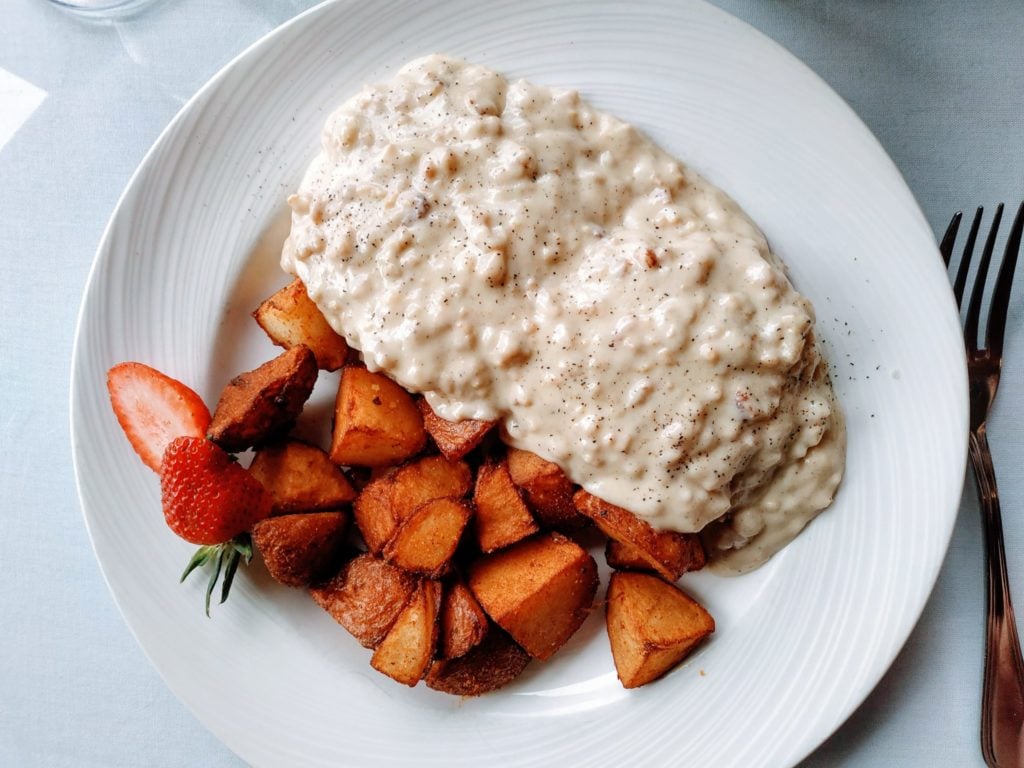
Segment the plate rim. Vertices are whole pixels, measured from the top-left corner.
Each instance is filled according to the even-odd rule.
[[[206,730],[240,758],[245,760],[223,736],[203,719],[193,705],[182,696],[140,639],[136,629],[129,619],[99,555],[94,528],[88,513],[78,449],[79,439],[76,431],[81,395],[76,373],[81,365],[83,326],[91,296],[97,289],[98,276],[106,262],[112,258],[109,243],[122,211],[172,133],[197,109],[206,108],[201,102],[240,66],[288,29],[336,5],[358,5],[354,0],[323,0],[263,34],[223,65],[181,106],[149,147],[126,183],[105,225],[91,263],[77,314],[69,375],[69,413],[70,443],[76,490],[90,544],[102,577],[124,623],[148,661],[174,696]],[[953,447],[963,469],[956,486],[959,490],[942,517],[945,527],[940,536],[942,556],[936,559],[922,584],[927,584],[927,588],[910,621],[897,634],[892,655],[847,701],[842,713],[820,737],[808,739],[804,749],[795,754],[792,766],[802,761],[842,727],[877,686],[903,651],[933,593],[948,552],[966,479],[967,438]],[[847,120],[855,123],[888,165],[892,175],[913,205],[912,213],[928,232],[932,231],[916,198],[902,173],[878,138],[843,96],[820,75],[782,44],[743,19],[706,0],[686,0],[687,4],[740,27],[771,47],[833,96],[841,104]],[[962,395],[958,419],[960,431],[967,435],[969,415],[966,380],[966,358],[962,356],[958,364],[961,374],[958,386]],[[606,5],[620,4],[613,0]]]

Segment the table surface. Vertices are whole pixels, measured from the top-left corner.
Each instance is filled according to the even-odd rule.
[[[242,762],[214,738],[169,692],[121,620],[91,551],[74,486],[67,427],[70,363],[78,306],[99,237],[120,193],[149,146],[191,93],[246,45],[313,3],[306,0],[168,0],[135,18],[104,25],[86,24],[41,0],[5,0],[0,35],[0,232],[6,276],[0,283],[0,561],[0,766],[238,766]],[[776,39],[820,74],[864,119],[900,168],[937,234],[956,210],[1024,198],[1024,3],[992,0],[969,7],[953,0],[909,0],[899,3],[853,3],[840,0],[716,0],[717,4]],[[932,596],[901,655],[866,702],[804,765],[982,766],[978,745],[984,609],[982,530],[972,481],[968,482],[947,558]],[[1018,275],[1015,308],[1011,311],[1003,383],[989,428],[1003,501],[1009,563],[1018,605],[1024,601],[1024,514],[1024,433],[1011,427],[1024,390],[1024,278]]]

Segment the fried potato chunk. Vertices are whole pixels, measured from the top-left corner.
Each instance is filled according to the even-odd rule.
[[[414,592],[416,585],[415,577],[365,552],[345,564],[335,576],[325,583],[311,588],[310,593],[314,600],[365,647],[374,649],[383,640]]]
[[[676,587],[652,575],[626,572],[614,572],[611,577],[607,593],[606,621],[613,658],[620,681],[625,688],[636,688],[658,678],[681,662],[695,646],[715,630],[714,619],[703,607]]]
[[[400,524],[417,508],[429,501],[442,498],[461,499],[469,490],[472,480],[470,468],[463,462],[451,462],[441,456],[427,456],[401,467],[396,471],[379,476],[369,482],[360,493],[354,504],[355,521],[370,551],[378,554],[395,534]]]
[[[458,422],[451,422],[441,418],[433,410],[424,398],[417,399],[417,405],[422,415],[425,428],[443,455],[450,460],[459,460],[479,444],[497,422],[491,421],[465,420]]]
[[[426,437],[422,417],[411,395],[394,382],[382,374],[371,372],[359,366],[346,366],[343,371],[335,406],[335,420],[332,445],[330,453],[332,461],[341,465],[380,467],[398,463],[414,455],[424,448]]]
[[[698,534],[675,534],[666,536],[658,535],[655,542],[656,558],[658,562],[671,564],[671,573],[683,567],[687,571],[701,570],[706,563],[706,554]],[[649,557],[645,556],[644,552],[633,546],[610,538],[607,543],[605,553],[606,561],[610,567],[620,570],[636,570],[658,572]]]
[[[253,543],[262,556],[268,571],[277,582],[291,587],[303,587],[320,580],[335,570],[344,548],[349,516],[346,512],[336,511],[288,515],[264,519],[254,526],[252,532]]]
[[[646,522],[627,510],[608,503],[582,490],[575,493],[574,502],[580,513],[592,519],[601,530],[612,539],[629,547],[628,552],[618,551],[612,557],[627,555],[644,560],[648,567],[670,581],[675,581],[685,572],[704,568],[706,557],[698,535],[656,530]]]
[[[426,685],[432,689],[457,696],[477,696],[497,689],[509,683],[522,673],[530,661],[530,656],[504,632],[495,626],[490,626],[483,641],[458,658],[435,661],[426,676]]]
[[[383,476],[372,480],[360,491],[353,506],[355,522],[370,552],[379,554],[385,545],[394,535],[398,527],[398,523],[392,503],[392,483],[391,476]]]
[[[481,552],[489,553],[510,545],[540,531],[529,509],[512,480],[507,460],[486,462],[478,471],[473,498],[476,509],[475,531]]]
[[[455,499],[441,498],[423,504],[407,517],[400,525],[395,534],[382,550],[385,559],[408,571],[435,577],[447,572],[464,530],[472,516],[472,511],[463,503]]]
[[[609,567],[618,570],[634,570],[656,572],[655,568],[642,552],[629,544],[624,544],[608,537],[605,548],[605,559]]]
[[[447,660],[463,656],[482,641],[487,633],[489,623],[485,613],[467,586],[462,581],[454,581],[444,592],[440,623],[439,656]]]
[[[510,475],[513,482],[523,490],[530,508],[542,526],[548,528],[572,529],[583,525],[586,521],[577,512],[572,501],[574,486],[561,468],[533,453],[509,447],[507,459]]]
[[[441,498],[463,498],[469,491],[472,481],[472,475],[468,465],[460,461],[452,462],[440,456],[429,456],[403,466],[391,476],[392,492],[392,504],[398,521],[403,520],[413,511],[426,502]]]
[[[255,369],[235,377],[222,392],[206,436],[230,453],[265,443],[285,432],[291,427],[311,393],[318,374],[315,357],[308,347],[299,344]]]
[[[316,305],[308,296],[305,286],[299,279],[295,279],[263,302],[253,313],[254,318],[274,344],[289,349],[300,344],[308,347],[313,353],[320,369],[332,371],[344,366],[348,353],[348,346],[344,339],[333,330]]]
[[[475,561],[469,569],[469,587],[487,614],[533,657],[543,660],[548,658],[565,643],[584,621],[591,607],[598,582],[596,564],[593,558],[575,542],[557,533],[551,533],[522,541],[508,548]]]
[[[442,589],[440,582],[423,579],[384,639],[376,649],[371,660],[371,667],[403,684],[412,687],[421,680],[430,666],[438,636],[438,616],[440,608]]]
[[[281,443],[266,447],[257,452],[249,468],[250,472],[273,497],[273,514],[289,514],[297,512],[335,509],[354,500],[357,494],[343,472],[320,448],[298,440],[288,440]]]

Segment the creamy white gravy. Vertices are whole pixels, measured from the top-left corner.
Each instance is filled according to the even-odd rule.
[[[439,55],[411,62],[387,83],[365,87],[330,116],[323,131],[322,149],[289,202],[294,213],[281,264],[302,279],[331,324],[363,357],[370,370],[381,370],[412,391],[421,392],[444,419],[501,419],[505,441],[554,461],[589,492],[636,513],[661,529],[703,533],[714,567],[728,573],[754,568],[793,538],[832,498],[843,473],[845,442],[843,423],[815,337],[813,307],[792,286],[760,231],[729,197],[662,151],[627,123],[587,106],[577,93],[507,79],[491,70]]]

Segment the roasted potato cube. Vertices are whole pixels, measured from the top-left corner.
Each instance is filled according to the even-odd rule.
[[[445,659],[451,659],[463,656],[482,641],[487,633],[489,621],[485,613],[467,586],[462,581],[455,581],[445,590],[443,599],[440,625],[439,656]]]
[[[586,523],[585,519],[578,514],[572,502],[574,486],[559,466],[528,451],[510,448],[507,458],[510,475],[513,482],[524,491],[527,502],[541,526],[565,529],[577,528]]]
[[[290,429],[311,393],[318,374],[315,357],[308,347],[298,345],[255,369],[235,377],[224,390],[216,407],[206,436],[229,452],[235,452],[267,442]]]
[[[344,548],[349,516],[344,511],[297,514],[263,519],[252,528],[253,543],[262,556],[268,571],[275,580],[287,586],[303,587],[316,582],[335,571]]]
[[[422,450],[426,441],[423,419],[411,395],[387,377],[358,366],[346,366],[343,371],[336,401],[331,459],[337,464],[376,467],[399,463]]]
[[[393,537],[399,525],[392,505],[392,482],[388,475],[375,480],[371,480],[360,492],[353,506],[355,522],[370,552],[377,554],[381,552],[386,543]]]
[[[656,572],[655,568],[642,552],[629,544],[624,544],[609,537],[606,542],[605,553],[606,562],[610,568],[621,570],[634,570]]]
[[[438,618],[442,590],[440,582],[423,579],[384,639],[376,649],[371,660],[371,667],[403,684],[412,687],[421,680],[430,666],[438,636]]]
[[[699,535],[668,532],[658,532],[654,541],[654,561],[665,564],[669,573],[699,570],[706,564],[706,556]],[[620,570],[637,570],[658,572],[650,556],[634,546],[609,538],[605,551],[606,561],[610,567]]]
[[[613,658],[619,678],[625,688],[635,688],[658,678],[682,661],[697,644],[715,630],[714,619],[703,607],[676,587],[655,576],[641,573],[615,572],[611,577],[607,593],[607,627]]]
[[[273,499],[273,514],[288,514],[297,512],[335,509],[354,500],[357,494],[341,469],[331,461],[328,455],[318,447],[296,440],[289,440],[262,449],[256,453],[249,468],[250,472],[270,493]]]
[[[392,503],[398,520],[402,521],[412,512],[426,502],[441,498],[450,498],[461,499],[468,493],[472,482],[472,475],[468,465],[460,461],[452,462],[440,456],[427,456],[402,467],[391,476],[392,486]]]
[[[483,640],[464,655],[457,658],[435,661],[426,676],[426,685],[432,689],[457,696],[477,696],[500,688],[519,676],[530,661],[530,656],[505,633],[497,627],[490,626]]]
[[[360,493],[354,505],[356,523],[370,551],[378,553],[394,535],[399,525],[416,509],[426,502],[441,498],[463,498],[469,490],[472,478],[469,468],[464,462],[451,462],[440,456],[427,456],[370,481]]]
[[[463,503],[455,499],[441,498],[423,504],[408,516],[400,525],[394,536],[385,546],[383,552],[385,559],[408,571],[435,577],[447,571],[466,526],[472,516],[472,511]]]
[[[348,353],[348,346],[344,339],[332,329],[317,306],[308,296],[305,286],[298,278],[266,299],[252,314],[274,344],[288,349],[301,344],[307,346],[313,353],[320,369],[332,371],[344,366]]]
[[[476,509],[475,530],[478,543],[482,552],[489,553],[510,545],[539,531],[537,524],[511,478],[507,462],[503,460],[484,464],[478,471],[474,492],[474,502]]]
[[[366,648],[375,648],[384,639],[415,590],[416,582],[415,577],[365,552],[345,564],[335,576],[326,583],[310,588],[313,599]]]
[[[705,554],[698,535],[667,531],[657,531],[646,522],[627,510],[608,503],[582,490],[575,494],[574,502],[580,513],[592,519],[599,528],[609,537],[632,548],[634,556],[642,557],[652,569],[670,581],[675,581],[685,572],[702,568],[705,564]]]
[[[469,567],[469,587],[487,614],[533,657],[543,660],[548,658],[564,644],[584,621],[591,607],[598,582],[596,564],[593,558],[575,542],[557,533],[551,533],[522,541],[496,553],[482,557]]]
[[[492,421],[466,420],[458,422],[451,422],[441,418],[435,413],[425,399],[419,398],[417,403],[423,418],[425,428],[443,455],[450,460],[459,460],[479,444],[496,423]]]

